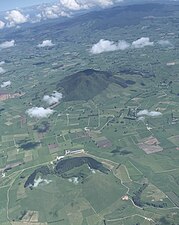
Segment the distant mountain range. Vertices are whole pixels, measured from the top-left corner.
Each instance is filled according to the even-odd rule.
[[[80,1],[70,0],[68,1],[56,1],[52,3],[45,3],[40,5],[36,5],[29,7],[28,7],[21,9],[17,9],[11,10],[4,12],[0,12],[0,30],[6,27],[15,27],[24,23],[34,23],[50,19],[65,18],[73,17],[73,16],[81,14],[84,14],[91,11],[94,11],[115,6],[120,4],[122,6],[134,4],[156,3],[160,3],[164,4],[167,3],[172,4],[179,0],[112,0],[106,1],[108,0],[101,1],[97,0],[89,1]]]

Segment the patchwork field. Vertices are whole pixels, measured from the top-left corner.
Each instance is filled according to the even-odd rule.
[[[179,225],[179,125],[178,58],[179,34],[177,23],[179,17],[177,1],[164,4],[143,4],[117,7],[69,19],[64,23],[60,20],[44,21],[42,25],[33,24],[17,29],[11,28],[1,35],[1,39],[5,41],[11,36],[15,39],[17,44],[11,50],[5,49],[0,50],[0,62],[5,61],[4,67],[7,72],[0,75],[0,84],[8,78],[12,82],[11,86],[0,88],[0,224],[5,225],[158,225]],[[139,48],[129,48],[125,50],[108,51],[100,54],[93,54],[88,50],[101,39],[108,39],[115,42],[121,39],[131,43],[141,37],[150,37],[152,45]],[[37,48],[37,42],[51,38],[55,44],[52,48]],[[171,46],[159,44],[161,40],[170,42]],[[56,101],[49,105],[49,99],[54,101],[54,97]]]

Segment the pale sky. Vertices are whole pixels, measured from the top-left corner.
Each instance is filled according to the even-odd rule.
[[[32,5],[36,5],[40,3],[44,3],[55,2],[55,0],[0,0],[0,11],[4,11],[16,8],[20,8],[27,7]]]

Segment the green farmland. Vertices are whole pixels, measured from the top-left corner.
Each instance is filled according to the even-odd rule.
[[[0,75],[0,84],[7,80],[12,81],[10,86],[0,88],[0,225],[179,225],[179,80],[178,37],[179,3],[164,4],[152,3],[123,6],[92,12],[62,21],[57,19],[46,21],[41,25],[35,23],[16,29],[11,27],[1,34],[2,43],[12,36],[16,41],[16,45],[10,49],[0,49],[0,61],[6,62],[3,66],[7,72]],[[131,45],[124,50],[106,51],[99,54],[92,54],[90,48],[101,39],[114,41],[124,40]],[[152,43],[144,47],[134,47],[134,41],[142,37],[149,37]],[[46,39],[53,39],[54,47],[38,48],[37,44]],[[4,99],[7,93],[11,96]]]

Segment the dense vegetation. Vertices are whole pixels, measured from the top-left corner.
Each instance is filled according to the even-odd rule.
[[[102,163],[99,162],[92,158],[88,157],[74,157],[76,158],[71,158],[62,160],[58,162],[55,168],[55,172],[59,175],[60,175],[76,167],[79,167],[83,165],[84,164],[86,164],[92,169],[98,170],[104,173],[108,173],[109,170],[104,167]]]

